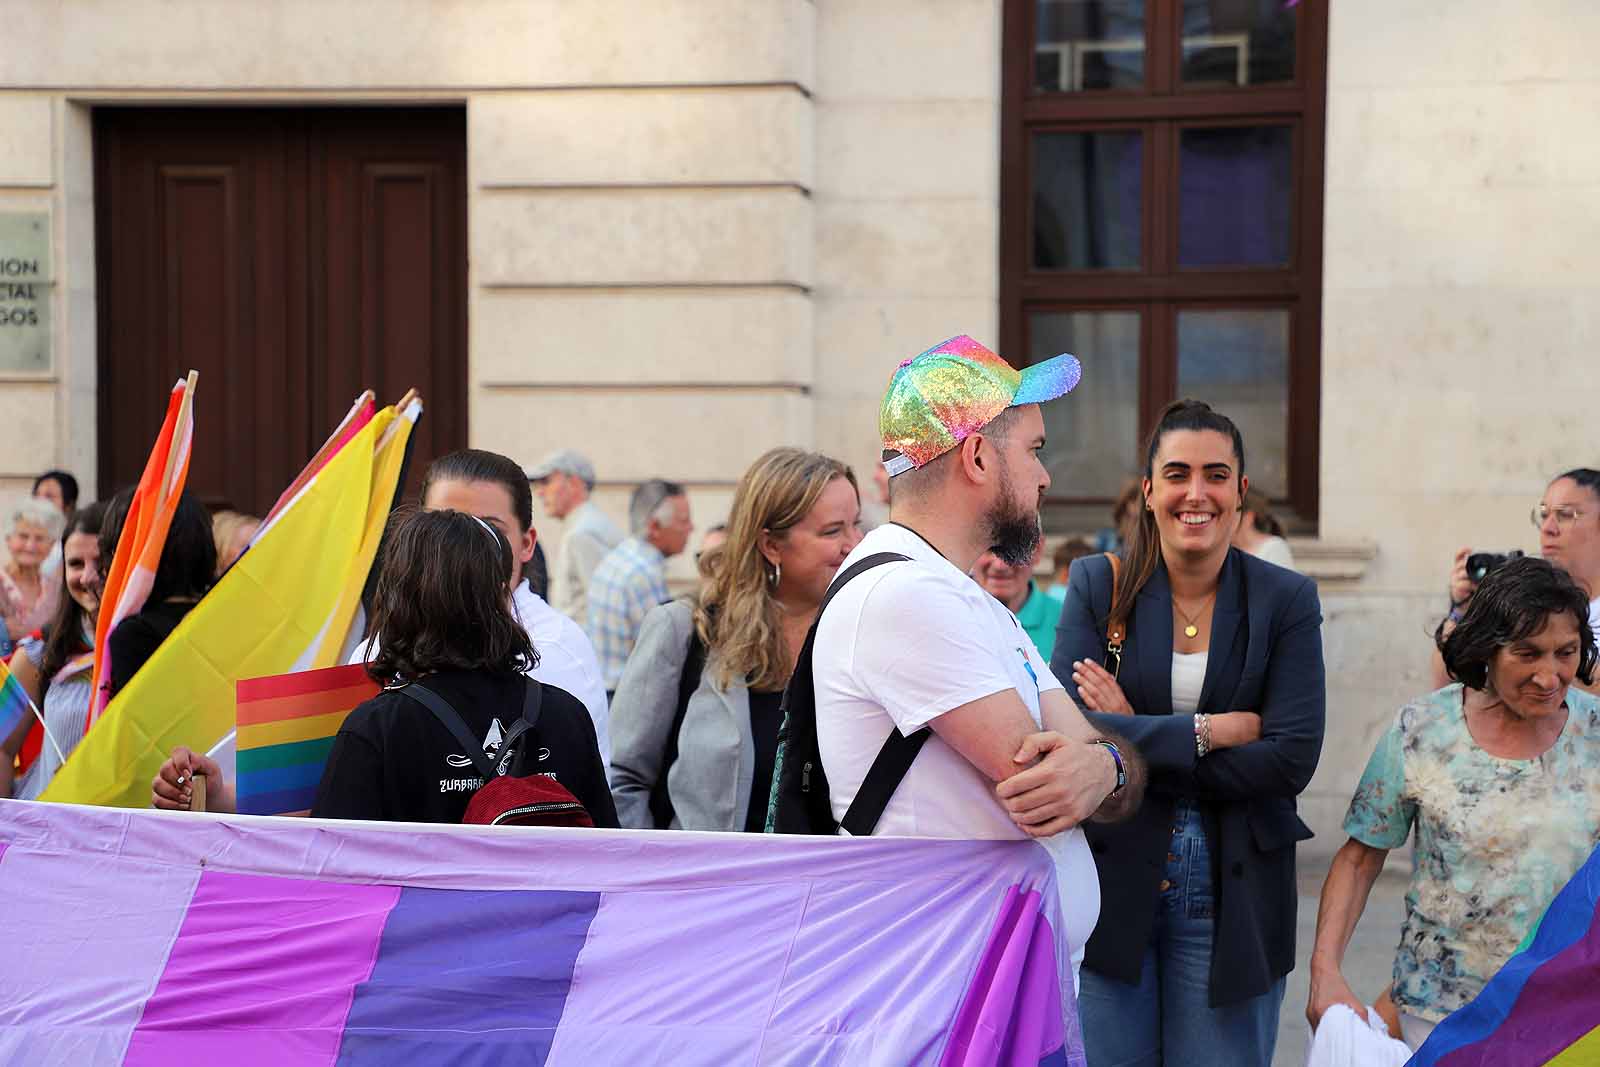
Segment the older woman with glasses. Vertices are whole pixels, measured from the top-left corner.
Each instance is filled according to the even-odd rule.
[[[1308,1017],[1314,1026],[1331,1005],[1345,1003],[1365,1018],[1365,1009],[1342,974],[1342,958],[1387,854],[1415,834],[1415,857],[1394,969],[1393,997],[1407,1044],[1416,1049],[1439,1021],[1474,998],[1507,960],[1560,889],[1600,843],[1600,700],[1573,687],[1574,679],[1593,683],[1597,655],[1587,591],[1548,560],[1521,557],[1485,576],[1458,624],[1435,636],[1453,683],[1404,707],[1390,730],[1380,739],[1351,801],[1344,825],[1349,838],[1336,855],[1323,888],[1311,965]]]
[[[1539,504],[1531,512],[1531,521],[1539,531],[1541,556],[1565,570],[1589,596],[1588,625],[1600,642],[1600,469],[1576,468],[1557,476],[1547,487]],[[1457,554],[1450,584],[1451,609],[1445,623],[1447,631],[1461,619],[1483,575],[1468,572],[1473,549],[1463,547]],[[1449,683],[1442,659],[1436,654],[1433,661],[1433,678],[1436,688]]]

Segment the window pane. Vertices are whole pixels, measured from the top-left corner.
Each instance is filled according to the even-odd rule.
[[[1184,310],[1177,313],[1178,395],[1205,401],[1233,420],[1239,428],[1246,444],[1246,471],[1253,485],[1275,499],[1287,497],[1288,364],[1290,313],[1282,309],[1234,310],[1212,311]]]
[[[1133,131],[1038,134],[1034,139],[1033,182],[1033,265],[1035,269],[1136,269],[1140,266],[1141,222],[1142,134]]]
[[[1042,406],[1048,436],[1043,458],[1052,478],[1051,498],[1114,498],[1127,478],[1136,473],[1138,448],[1140,315],[1136,312],[1036,312],[1029,318],[1030,360],[1036,362],[1066,351],[1076,355],[1083,365],[1081,384],[1064,400]]]
[[[1292,127],[1280,125],[1255,127],[1185,128],[1180,135],[1180,266],[1284,266],[1289,262],[1292,198]]]
[[[1144,83],[1144,0],[1036,0],[1035,88],[1042,92],[1142,88]]]
[[[1255,85],[1293,81],[1295,73],[1297,8],[1278,0],[1183,0],[1182,79],[1185,85]]]

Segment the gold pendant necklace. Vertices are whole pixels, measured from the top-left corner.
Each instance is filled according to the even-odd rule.
[[[1178,600],[1174,595],[1172,603],[1186,624],[1183,632],[1186,637],[1192,639],[1198,636],[1199,630],[1195,620],[1204,613],[1206,607],[1216,595],[1215,590],[1205,601],[1195,616],[1190,616],[1183,608]]]

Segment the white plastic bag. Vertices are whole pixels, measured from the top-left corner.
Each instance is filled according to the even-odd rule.
[[[1308,1043],[1307,1067],[1403,1067],[1413,1054],[1405,1043],[1390,1037],[1385,1023],[1373,1008],[1368,1007],[1366,1020],[1361,1020],[1347,1005],[1335,1004],[1327,1010]]]

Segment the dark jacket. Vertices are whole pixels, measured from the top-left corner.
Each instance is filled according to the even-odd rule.
[[[1102,907],[1098,925],[1087,947],[1085,966],[1114,979],[1135,983],[1155,918],[1177,796],[1197,796],[1218,869],[1213,872],[1217,913],[1209,998],[1213,1007],[1260,995],[1294,965],[1297,897],[1293,845],[1313,835],[1297,815],[1295,797],[1307,786],[1316,767],[1324,734],[1325,689],[1320,606],[1315,584],[1305,577],[1232,548],[1221,568],[1200,712],[1255,711],[1263,717],[1260,741],[1196,758],[1192,716],[1171,714],[1172,614],[1169,578],[1161,563],[1129,611],[1119,682],[1135,716],[1086,713],[1094,726],[1129,737],[1150,765],[1150,782],[1142,808],[1131,821],[1118,825],[1084,824],[1100,876]],[[1112,577],[1110,560],[1099,554],[1072,563],[1051,666],[1075,702],[1080,698],[1071,678],[1073,660],[1103,662]]]

